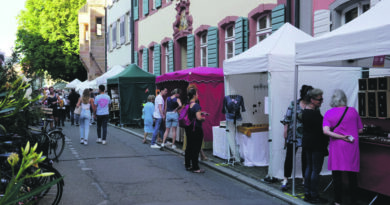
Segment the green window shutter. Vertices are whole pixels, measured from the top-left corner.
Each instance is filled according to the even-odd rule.
[[[134,64],[137,65],[138,65],[138,51],[134,51]]]
[[[139,3],[139,0],[133,0],[133,18],[134,20],[138,20],[139,18],[139,5],[138,7]]]
[[[155,43],[153,52],[154,56],[154,74],[157,76],[161,75],[161,46],[158,44],[156,44]]]
[[[248,49],[248,19],[243,17],[240,17],[236,20],[235,25],[235,55],[237,55],[243,52]]]
[[[144,16],[148,14],[149,12],[149,0],[143,0],[143,6],[142,4],[143,10],[143,12]]]
[[[168,67],[168,71],[170,72],[174,72],[174,59],[173,44],[173,40],[170,40],[168,43],[168,54],[169,52],[168,60],[169,58]]]
[[[148,49],[146,48],[143,49],[142,60],[142,68],[143,70],[148,72]]]
[[[161,0],[155,0],[155,7],[157,8],[161,7],[161,2],[162,4]]]
[[[191,34],[187,36],[187,68],[193,68],[194,66],[194,54],[195,44],[194,35]]]
[[[218,28],[216,27],[210,27],[208,28],[207,37],[207,43],[208,41],[207,50],[207,57],[208,67],[218,67]]]
[[[272,10],[271,20],[272,24],[272,32],[273,32],[280,28],[285,22],[285,5],[283,4],[281,4],[277,6]]]

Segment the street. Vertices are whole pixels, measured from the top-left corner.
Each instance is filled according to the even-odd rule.
[[[67,121],[63,131],[66,136],[66,146],[59,162],[53,165],[65,176],[65,184],[61,204],[99,205],[112,204],[195,204],[268,204],[288,204],[281,200],[270,196],[242,183],[201,165],[207,172],[203,174],[188,173],[184,168],[184,158],[176,153],[150,148],[149,144],[145,145],[139,137],[132,135],[109,125],[106,145],[96,144],[96,125],[90,125],[89,145],[83,145],[79,143],[79,127],[71,126]]]

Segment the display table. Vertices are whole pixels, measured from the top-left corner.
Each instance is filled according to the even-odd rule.
[[[222,128],[218,126],[214,126],[212,127],[213,137],[213,155],[223,159],[228,159],[228,152],[227,148],[228,148],[226,136],[226,128]]]
[[[269,154],[268,135],[268,131],[256,132],[251,131],[251,135],[249,136],[245,135],[245,134],[238,131],[236,134],[236,140],[239,145],[240,156],[244,159],[244,166],[268,166],[269,164]]]
[[[364,189],[368,190],[385,195],[390,196],[390,163],[390,144],[382,143],[375,142],[375,140],[369,139],[359,138],[360,144],[360,172],[358,175],[358,186]]]

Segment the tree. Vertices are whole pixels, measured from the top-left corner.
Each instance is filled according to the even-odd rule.
[[[22,54],[21,64],[26,73],[42,76],[45,70],[55,79],[61,79],[70,81],[76,78],[83,80],[87,78],[87,73],[80,60],[79,53],[79,39],[78,12],[81,6],[85,4],[86,0],[26,0],[25,9],[18,16],[19,23],[17,32],[16,51]]]

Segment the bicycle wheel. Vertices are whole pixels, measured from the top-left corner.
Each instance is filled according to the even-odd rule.
[[[58,205],[62,197],[64,183],[62,179],[56,183],[56,184],[45,190],[36,196],[39,202],[37,203],[40,205]],[[35,178],[35,185],[41,186],[48,183],[61,177],[61,174],[53,167],[49,165],[42,163],[39,164],[40,173],[48,172],[52,172],[55,174],[54,175],[47,177],[41,177]]]
[[[48,135],[49,141],[48,150],[48,154],[47,158],[51,160],[58,160],[64,149],[65,145],[65,137],[63,133],[59,131],[53,131],[55,132],[50,132]]]

